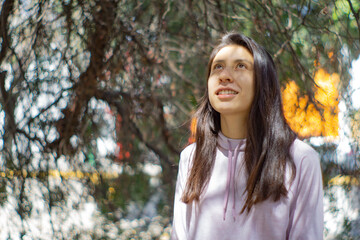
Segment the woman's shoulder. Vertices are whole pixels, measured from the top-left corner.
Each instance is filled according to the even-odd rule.
[[[318,165],[320,162],[319,154],[307,143],[299,139],[295,139],[292,146],[290,151],[292,156],[295,163],[295,165]]]
[[[182,171],[188,172],[187,171],[189,168],[191,160],[195,151],[196,144],[194,143],[191,144],[187,146],[182,150],[180,154],[179,169]]]
[[[189,156],[192,156],[194,152],[196,147],[196,143],[191,143],[193,144],[190,144],[184,148],[181,152],[180,157],[183,158],[187,158],[187,159],[191,157]]]

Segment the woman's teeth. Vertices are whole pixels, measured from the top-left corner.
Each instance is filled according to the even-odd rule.
[[[218,92],[218,95],[233,95],[237,94],[237,92],[232,90],[222,90]]]

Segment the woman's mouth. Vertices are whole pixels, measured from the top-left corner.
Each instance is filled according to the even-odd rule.
[[[239,93],[233,90],[221,90],[217,92],[216,95],[235,95]]]

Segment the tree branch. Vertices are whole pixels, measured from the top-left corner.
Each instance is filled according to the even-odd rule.
[[[356,11],[353,6],[351,2],[351,0],[347,0],[349,4],[351,10],[356,20],[357,25],[358,29],[359,39],[358,39],[360,42],[360,21],[359,17],[360,11],[360,7],[356,13]]]
[[[10,46],[10,39],[8,33],[8,19],[10,15],[10,14],[13,10],[14,2],[14,0],[5,0],[3,3],[1,10],[0,21],[0,32],[2,39],[1,49],[0,54],[0,64],[1,64],[5,57],[7,52],[7,50]]]
[[[67,145],[71,136],[74,135],[79,128],[82,122],[82,117],[86,108],[88,101],[95,95],[99,81],[103,76],[106,65],[106,61],[104,61],[106,49],[107,49],[114,24],[116,6],[114,1],[110,0],[98,1],[96,9],[97,9],[94,13],[94,20],[95,28],[94,32],[90,34],[87,47],[90,52],[90,62],[86,71],[80,75],[76,85],[75,83],[73,97],[71,103],[66,108],[62,110],[64,117],[58,121],[56,125],[60,137],[56,141]]]

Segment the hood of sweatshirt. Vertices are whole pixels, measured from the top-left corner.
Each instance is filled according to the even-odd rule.
[[[224,197],[223,220],[225,220],[226,216],[227,208],[229,200],[231,185],[233,190],[232,193],[233,200],[232,213],[235,222],[236,216],[236,212],[235,185],[236,166],[237,162],[239,153],[245,151],[246,139],[232,139],[225,136],[220,132],[218,134],[218,140],[217,142],[219,147],[228,152],[227,156],[228,158],[227,178],[226,185],[226,189]]]
[[[239,146],[239,151],[245,151],[246,141],[246,139],[234,139],[224,136],[222,132],[219,132],[218,134],[218,138],[217,140],[218,146],[227,151],[232,150],[230,151],[234,151],[237,146]]]

